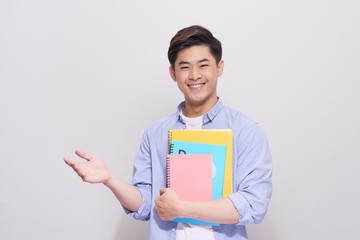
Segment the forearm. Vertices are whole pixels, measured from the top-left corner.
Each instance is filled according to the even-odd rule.
[[[136,212],[139,208],[141,204],[142,200],[142,196],[139,190],[134,186],[123,181],[114,175],[115,174],[110,173],[110,177],[106,182],[105,180],[104,185],[108,187],[114,194],[119,201],[123,206],[124,207],[133,212]]]
[[[240,215],[237,211],[232,202],[228,197],[223,198],[207,202],[196,202],[180,201],[179,208],[179,217],[193,218],[209,222],[224,224],[235,224],[239,222]]]

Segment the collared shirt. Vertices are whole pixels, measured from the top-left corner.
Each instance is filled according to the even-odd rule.
[[[253,223],[259,223],[263,218],[266,212],[270,199],[272,191],[271,175],[272,173],[272,162],[267,140],[259,124],[240,112],[225,106],[218,100],[217,104],[207,113],[203,117],[203,129],[222,128],[230,128],[233,132],[233,157],[232,194],[228,196],[241,216],[237,224],[223,224],[213,227],[214,234],[216,240],[235,239],[247,239],[245,225]],[[166,187],[166,158],[168,151],[168,131],[171,129],[185,129],[185,125],[179,113],[184,106],[185,102],[182,102],[175,113],[155,123],[145,131],[139,149],[135,158],[132,184],[138,188],[142,195],[142,202],[137,212],[130,212],[126,209],[127,213],[137,219],[144,220],[150,220],[148,238],[150,240],[167,239],[175,240],[177,222],[160,220],[155,208],[155,199],[159,196],[160,188]]]

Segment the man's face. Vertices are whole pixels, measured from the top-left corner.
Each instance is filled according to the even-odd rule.
[[[217,100],[217,95],[216,90],[218,77],[222,75],[224,63],[222,59],[217,65],[215,59],[211,53],[209,47],[203,45],[198,46],[193,46],[182,50],[178,52],[178,55],[174,65],[174,70],[170,65],[170,73],[173,80],[177,83],[179,88],[184,95],[186,103],[198,107],[204,107],[208,109],[213,107]]]

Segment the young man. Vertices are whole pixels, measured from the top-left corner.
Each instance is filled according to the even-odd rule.
[[[206,29],[200,26],[192,26],[181,30],[171,39],[168,55],[171,66],[169,70],[172,78],[184,95],[185,101],[179,105],[176,112],[168,117],[158,121],[146,130],[135,159],[132,185],[125,183],[110,172],[99,158],[77,150],[76,154],[89,161],[82,163],[77,163],[65,158],[65,162],[73,168],[84,181],[92,183],[102,183],[111,189],[124,208],[127,213],[137,219],[150,220],[149,233],[149,239],[175,239],[179,240],[190,239],[247,239],[245,225],[259,222],[263,219],[271,196],[272,188],[271,178],[272,168],[271,156],[265,136],[258,124],[241,113],[223,105],[217,95],[216,89],[218,78],[222,75],[224,62],[221,58],[222,54],[221,43]],[[233,190],[230,196],[207,202],[189,202],[180,200],[178,196],[173,190],[166,188],[166,158],[168,150],[168,129],[229,128],[233,131]],[[169,221],[177,217],[188,217],[222,224],[215,227],[180,223]]]

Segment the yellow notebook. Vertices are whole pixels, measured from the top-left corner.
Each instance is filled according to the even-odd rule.
[[[171,148],[171,140],[190,142],[210,144],[225,145],[227,146],[225,167],[223,197],[230,195],[232,192],[232,160],[233,138],[233,134],[231,129],[204,129],[200,130],[169,130],[169,152]]]

